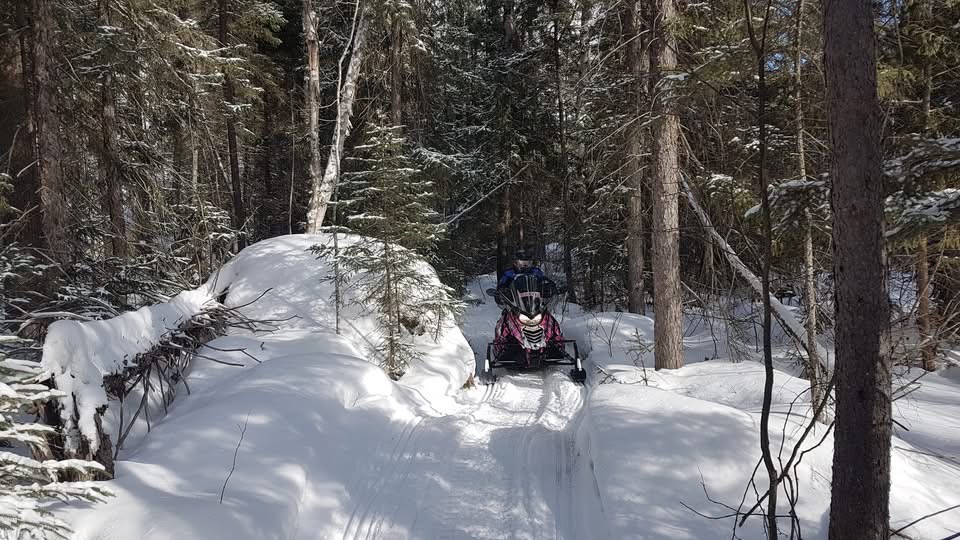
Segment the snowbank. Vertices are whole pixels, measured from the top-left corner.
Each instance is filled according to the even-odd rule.
[[[210,358],[244,365],[243,369],[197,359],[189,376],[191,394],[178,398],[141,444],[130,446],[116,463],[116,478],[109,484],[118,495],[103,505],[61,507],[56,510],[74,527],[77,539],[288,538],[311,539],[333,535],[353,518],[349,511],[360,488],[352,483],[424,415],[435,415],[450,403],[473,367],[472,352],[452,320],[445,322],[435,343],[431,334],[417,337],[417,344],[427,354],[398,381],[391,380],[369,357],[368,346],[376,340],[375,315],[358,306],[349,306],[342,315],[342,335],[336,335],[331,283],[323,280],[328,268],[307,249],[330,238],[325,235],[292,235],[259,242],[240,253],[219,273],[217,290],[227,292],[224,303],[255,319],[281,321],[254,331],[238,331],[210,342],[202,353]]]
[[[310,247],[332,241],[330,235],[290,235],[260,242],[244,250],[196,290],[184,291],[167,302],[141,308],[101,322],[56,321],[49,328],[43,351],[43,367],[52,374],[59,389],[75,396],[75,400],[64,399],[61,414],[68,433],[68,449],[77,450],[81,433],[95,452],[99,444],[95,422],[96,410],[108,403],[102,383],[105,375],[121,372],[137,355],[153,348],[167,334],[197,314],[226,290],[226,306],[241,306],[240,311],[252,319],[277,321],[277,328],[333,332],[336,321],[331,299],[333,292],[330,282],[324,280],[330,269],[310,251]],[[452,393],[465,381],[471,368],[465,360],[472,356],[454,320],[443,321],[436,343],[430,335],[419,336],[417,346],[424,354],[421,361],[411,365],[402,384],[415,384],[422,390],[443,396]],[[368,348],[379,341],[375,315],[356,305],[348,305],[341,316],[342,334],[357,347],[357,356],[367,357]],[[116,441],[118,414],[111,410],[105,417],[104,428]],[[435,272],[424,263],[424,280],[440,285]],[[126,442],[135,443],[146,434],[146,426],[137,426],[134,436]],[[156,413],[163,405],[156,401],[151,408]],[[356,242],[356,238],[341,238],[340,243]],[[346,303],[351,301],[349,288]]]
[[[708,519],[696,513],[715,517],[728,515],[744,501],[744,490],[760,458],[758,438],[764,376],[763,364],[751,361],[732,363],[725,359],[703,361],[710,348],[703,335],[688,336],[684,341],[685,368],[654,371],[651,351],[644,369],[636,360],[637,350],[631,338],[638,333],[652,342],[653,326],[649,318],[624,314],[599,313],[586,320],[581,316],[568,324],[592,350],[590,360],[604,370],[593,381],[607,381],[591,389],[577,433],[578,449],[590,459],[605,516],[610,518],[610,538],[716,538],[730,536],[733,519]],[[893,407],[896,420],[911,430],[896,429],[892,457],[891,524],[894,530],[930,513],[950,508],[960,503],[954,487],[960,484],[960,470],[955,457],[960,449],[960,409],[955,381],[934,373],[919,380],[916,389]],[[798,515],[804,538],[825,538],[829,509],[833,438],[820,427],[801,445],[806,453],[793,475],[799,495]],[[809,418],[809,382],[777,368],[774,390],[771,438],[775,461],[786,463]],[[942,538],[960,530],[960,510],[955,509],[914,524],[903,533],[912,538]],[[754,517],[737,534],[743,538],[764,538],[762,518]],[[781,493],[779,509],[784,516],[789,510],[786,493]],[[741,511],[749,509],[757,499],[751,490]],[[904,385],[920,374],[907,372],[899,377]],[[762,466],[756,476],[759,487],[767,482]],[[789,362],[781,361],[777,365],[789,369]]]

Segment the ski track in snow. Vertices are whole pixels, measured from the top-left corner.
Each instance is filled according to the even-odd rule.
[[[342,540],[506,538],[524,540],[584,538],[578,527],[578,498],[584,495],[576,486],[575,424],[587,390],[569,379],[564,371],[548,370],[542,373],[510,374],[501,377],[496,384],[471,390],[454,410],[445,415],[416,417],[408,422],[395,440],[384,441],[375,453],[379,460],[355,480],[359,495],[351,497],[352,506]],[[591,486],[584,492],[597,496]]]

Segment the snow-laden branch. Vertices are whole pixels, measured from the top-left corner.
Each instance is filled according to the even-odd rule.
[[[164,338],[202,312],[206,306],[213,304],[217,295],[228,286],[226,280],[219,283],[215,276],[200,288],[180,293],[167,302],[124,313],[110,319],[89,321],[57,320],[50,325],[43,345],[42,368],[54,379],[57,389],[66,394],[60,401],[60,414],[65,430],[65,449],[68,455],[76,455],[85,441],[93,454],[99,450],[100,442],[97,418],[107,404],[107,395],[103,382],[106,375],[121,373],[135,362],[138,356],[156,347]]]

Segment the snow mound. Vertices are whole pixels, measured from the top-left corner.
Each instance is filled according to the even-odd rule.
[[[359,306],[348,306],[341,315],[342,333],[336,335],[331,283],[323,279],[329,268],[308,248],[331,240],[327,235],[291,235],[259,242],[240,253],[216,275],[216,290],[225,293],[224,304],[260,321],[275,321],[257,330],[239,330],[211,342],[201,351],[207,358],[245,365],[241,369],[197,358],[188,379],[191,394],[179,397],[142,442],[127,449],[116,463],[116,478],[109,483],[117,496],[103,505],[59,507],[56,512],[73,525],[77,539],[288,538],[326,538],[344,529],[363,489],[354,482],[423,416],[438,415],[453,399],[474,365],[469,347],[453,320],[444,322],[435,342],[430,332],[416,339],[425,356],[398,381],[392,381],[368,354],[370,343],[377,341],[376,316]],[[437,280],[431,269],[424,279]]]
[[[142,308],[107,320],[82,322],[66,320],[51,323],[44,345],[42,365],[54,378],[58,387],[75,398],[62,400],[61,415],[67,430],[69,449],[77,450],[81,433],[95,452],[99,444],[94,417],[98,409],[108,404],[102,381],[105,375],[121,372],[137,355],[153,348],[164,336],[184,323],[226,291],[225,306],[234,307],[252,319],[273,321],[273,328],[334,332],[337,319],[332,304],[333,286],[328,280],[330,269],[309,248],[332,242],[331,235],[290,235],[262,241],[245,249],[196,290],[184,291],[167,302]],[[437,332],[417,337],[417,348],[423,353],[420,361],[412,364],[404,378],[404,384],[414,384],[436,395],[448,395],[460,387],[469,375],[470,367],[464,360],[472,356],[453,318],[441,322]],[[380,339],[375,315],[356,305],[348,305],[341,315],[342,334],[355,346],[355,356],[363,357]],[[103,424],[108,433],[116,433],[117,413],[109,411]],[[425,282],[440,286],[435,271],[424,263],[422,270]],[[357,236],[339,239],[344,244],[358,241]],[[351,290],[346,288],[345,304],[351,304]],[[142,438],[147,430],[139,428],[136,439]],[[152,403],[152,410],[162,409],[162,403]],[[256,351],[247,351],[256,358]]]

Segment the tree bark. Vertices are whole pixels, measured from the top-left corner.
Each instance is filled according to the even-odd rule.
[[[223,89],[224,100],[227,108],[226,117],[230,179],[231,184],[234,227],[238,232],[238,249],[243,249],[248,244],[245,229],[247,219],[246,210],[244,205],[239,167],[238,145],[236,125],[236,117],[234,109],[234,81],[228,73],[224,78]],[[221,46],[227,46],[229,17],[227,6],[228,0],[219,0],[219,41]]]
[[[924,369],[928,371],[935,371],[937,367],[936,363],[937,345],[932,332],[931,309],[931,283],[929,272],[928,237],[926,233],[922,233],[918,239],[919,249],[917,260],[917,294],[918,298],[917,323],[921,346],[922,364]],[[925,136],[929,136],[930,126],[930,112],[932,92],[932,75],[927,51],[921,50],[922,58],[923,94],[921,100],[921,131]],[[924,0],[920,7],[920,19],[925,29],[930,27],[932,16],[932,6],[930,0]]]
[[[390,118],[392,125],[397,126],[402,125],[402,108],[403,62],[402,58],[403,48],[403,36],[401,16],[398,9],[392,14],[391,29],[391,46],[390,50],[391,64],[391,80],[390,84],[391,96]]]
[[[519,214],[515,209],[518,189],[508,183],[501,192],[501,198],[499,202],[499,219],[497,225],[497,275],[499,279],[510,266],[514,250],[519,247],[518,240],[522,242],[522,233],[514,226]],[[509,58],[517,49],[517,42],[515,34],[515,17],[514,4],[511,0],[503,4],[503,38],[502,53],[505,58]],[[501,87],[498,91],[498,120],[503,134],[509,129],[511,103],[507,97],[505,88]],[[508,166],[508,173],[513,174],[511,152],[509,148],[504,148],[504,161]],[[500,83],[505,86],[508,81]]]
[[[31,0],[32,58],[32,73],[34,141],[37,175],[39,179],[43,232],[45,243],[53,259],[62,263],[70,259],[70,251],[66,230],[67,216],[67,207],[62,167],[62,153],[59,137],[60,124],[57,107],[54,52],[57,48],[55,33],[57,24],[52,12],[50,0]]]
[[[680,123],[671,91],[672,81],[664,76],[677,68],[676,41],[670,28],[677,18],[674,0],[656,0],[653,24],[653,43],[651,47],[651,69],[655,83],[653,90],[653,112],[656,118],[653,129],[653,158],[652,177],[653,223],[652,227],[655,329],[655,369],[673,369],[682,367],[682,313],[679,268],[679,145]]]
[[[645,253],[644,247],[643,206],[644,183],[642,173],[643,130],[641,126],[642,107],[646,93],[644,79],[649,68],[649,57],[643,53],[642,21],[638,12],[640,0],[631,0],[625,4],[624,23],[624,39],[626,43],[626,62],[633,78],[631,87],[632,101],[627,121],[633,123],[626,135],[627,162],[625,171],[628,202],[627,209],[627,236],[626,241],[628,269],[628,309],[631,313],[646,314],[646,307],[644,281]]]
[[[560,8],[558,0],[554,0],[552,7],[553,11],[554,65],[554,79],[557,102],[558,128],[558,140],[560,148],[559,174],[562,181],[563,243],[564,249],[562,262],[566,285],[567,301],[577,303],[576,288],[576,277],[573,270],[572,249],[572,232],[573,224],[572,207],[570,199],[571,188],[566,130],[566,108],[564,103],[562,71]]]
[[[280,226],[277,218],[279,211],[282,192],[274,178],[272,155],[273,157],[274,112],[277,108],[279,100],[273,93],[268,91],[264,97],[263,118],[261,141],[261,175],[263,183],[263,199],[260,212],[260,228],[267,237],[279,234]]]
[[[308,167],[311,187],[317,192],[322,188],[322,171],[319,141],[319,99],[320,91],[318,59],[317,15],[313,9],[311,0],[303,0],[303,22],[306,46],[307,68],[305,86],[305,96],[308,121],[309,147],[309,163]],[[293,189],[291,183],[291,194]]]
[[[321,182],[313,184],[313,191],[308,212],[307,233],[318,233],[322,225],[328,205],[338,182],[340,173],[340,164],[345,141],[350,132],[351,126],[350,120],[356,91],[357,82],[359,78],[365,51],[369,14],[363,11],[358,14],[358,19],[353,39],[353,47],[348,67],[341,87],[338,94],[337,118],[329,156]]]
[[[886,540],[889,536],[890,453],[892,428],[890,363],[883,343],[889,320],[883,236],[883,192],[879,135],[881,131],[877,90],[874,21],[870,0],[824,0],[824,21],[827,118],[830,131],[832,192],[834,271],[836,286],[836,378],[837,398],[829,538],[833,539]]]
[[[104,69],[101,81],[101,105],[102,153],[100,162],[103,186],[103,199],[110,223],[110,246],[113,257],[126,258],[128,253],[122,188],[120,176],[120,162],[116,131],[116,102],[113,85],[112,66],[107,58],[107,65]],[[100,0],[98,8],[101,26],[110,26],[110,0]],[[106,46],[103,50],[110,50]]]
[[[28,214],[17,236],[27,245],[37,248],[45,247],[45,239],[43,234],[42,205],[40,198],[40,186],[34,162],[36,136],[33,118],[33,106],[34,98],[32,60],[33,49],[31,31],[20,32],[18,38],[19,56],[24,94],[22,102],[21,115],[23,120],[11,150],[12,155],[8,172],[14,179],[14,190],[10,199],[13,206]],[[29,27],[31,18],[28,4],[16,2],[15,20],[18,27]]]
[[[917,284],[918,302],[917,323],[920,341],[922,362],[922,367],[927,371],[936,371],[937,367],[936,356],[936,342],[933,335],[932,328],[930,301],[931,297],[930,291],[931,283],[929,272],[928,237],[925,233],[920,235],[917,258]]]

